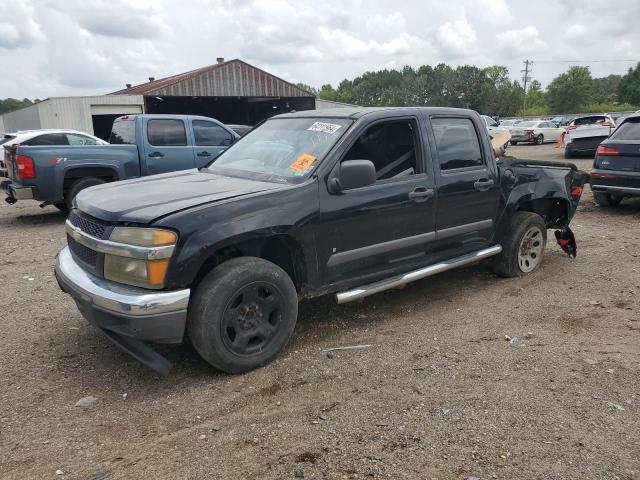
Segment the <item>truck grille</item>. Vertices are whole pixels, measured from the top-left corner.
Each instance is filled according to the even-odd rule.
[[[97,260],[98,252],[95,251],[77,242],[71,237],[67,234],[67,240],[69,248],[74,256],[79,260],[91,267],[95,268],[97,264]]]
[[[72,225],[79,228],[84,232],[94,237],[102,239],[104,237],[107,226],[96,221],[85,217],[86,216],[81,216],[74,211],[70,212],[70,213],[68,218]]]

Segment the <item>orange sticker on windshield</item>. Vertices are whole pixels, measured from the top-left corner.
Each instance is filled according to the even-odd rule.
[[[306,153],[302,153],[291,165],[290,163],[289,167],[299,173],[303,173],[315,162],[316,158],[315,156]]]

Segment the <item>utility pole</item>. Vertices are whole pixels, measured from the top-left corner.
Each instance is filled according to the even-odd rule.
[[[527,59],[523,62],[525,66],[524,70],[520,70],[523,75],[522,79],[523,83],[524,92],[523,111],[523,119],[526,113],[527,95],[527,84],[530,79],[529,73],[530,75],[530,67],[534,62]]]

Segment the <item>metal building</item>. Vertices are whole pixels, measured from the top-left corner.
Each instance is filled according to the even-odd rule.
[[[42,128],[74,128],[107,139],[114,119],[121,115],[139,113],[193,114],[213,117],[224,123],[254,125],[273,115],[286,112],[315,109],[315,96],[286,81],[238,59],[227,61],[219,57],[216,64],[161,79],[150,77],[148,82],[123,89],[107,95],[87,97],[50,98],[29,107],[0,116],[0,132]]]

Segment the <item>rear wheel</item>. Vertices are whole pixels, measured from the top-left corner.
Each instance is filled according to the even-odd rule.
[[[541,216],[535,213],[521,211],[514,214],[507,227],[501,243],[503,249],[501,253],[494,258],[493,269],[496,274],[505,277],[515,277],[528,274],[536,270],[542,262],[546,241],[546,227]]]
[[[538,145],[542,145],[544,142],[544,138],[542,134],[541,134],[536,137],[535,142]]]
[[[229,373],[241,373],[261,366],[272,360],[287,343],[295,327],[298,310],[297,292],[291,279],[285,271],[273,263],[254,257],[242,257],[229,260],[216,267],[202,280],[193,297],[189,310],[188,332],[193,345],[203,359],[219,370]]]
[[[514,146],[518,144],[518,142],[513,140],[511,140],[510,143],[513,147]]]
[[[65,194],[64,198],[64,202],[66,206],[67,210],[71,210],[73,203],[74,199],[80,191],[90,187],[106,183],[105,181],[99,178],[95,177],[88,177],[84,178],[81,178],[73,182],[70,186]]]
[[[606,192],[593,192],[594,198],[595,203],[599,206],[607,206],[614,207],[619,205],[624,197],[617,195],[613,195]]]

